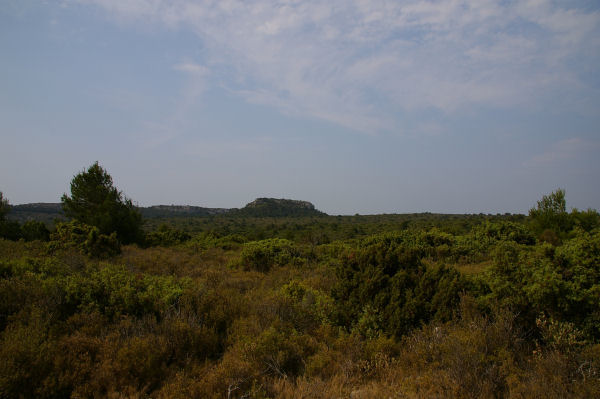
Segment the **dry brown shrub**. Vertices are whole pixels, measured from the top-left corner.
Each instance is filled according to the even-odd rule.
[[[132,245],[127,246],[123,246],[121,255],[114,259],[115,263],[124,264],[128,266],[132,271],[160,275],[185,275],[189,270],[198,268],[202,266],[199,256],[190,254],[184,251],[173,248],[155,247],[143,249]]]
[[[239,250],[232,250],[226,251],[219,248],[215,248],[200,252],[196,252],[191,249],[183,247],[162,247],[140,248],[134,245],[122,246],[122,253],[113,259],[113,263],[124,264],[134,271],[159,275],[171,275],[203,278],[215,271],[226,270],[226,265],[233,259],[239,256]]]
[[[273,383],[273,391],[275,397],[285,399],[308,399],[331,398],[344,398],[349,396],[350,392],[350,383],[345,377],[337,375],[325,380],[318,378],[299,378],[295,380],[285,379],[279,379]]]
[[[96,360],[102,344],[102,340],[84,333],[76,332],[75,334],[62,337],[57,344],[57,350],[54,357],[54,373],[49,376],[44,383],[45,388],[47,392],[72,392],[74,397],[89,397],[93,395],[93,391],[88,384],[97,367]]]
[[[153,393],[153,397],[160,399],[177,399],[200,398],[222,398],[226,397],[223,391],[219,391],[218,387],[218,383],[215,379],[215,365],[209,362],[202,364],[195,364],[191,365],[184,370],[179,371],[171,378],[167,380],[159,390]]]
[[[564,353],[554,350],[537,350],[529,360],[529,368],[519,381],[511,386],[509,398],[521,399],[530,398],[546,398],[550,399],[559,398],[600,398],[600,345],[593,345],[576,352]]]
[[[399,391],[404,391],[408,396],[423,397],[449,397],[458,398],[501,397],[507,391],[506,380],[516,371],[516,362],[514,353],[521,350],[520,334],[513,322],[514,318],[508,313],[497,313],[493,319],[478,314],[463,300],[463,318],[457,322],[445,324],[432,323],[404,339],[402,349],[384,379],[389,386],[397,386]]]

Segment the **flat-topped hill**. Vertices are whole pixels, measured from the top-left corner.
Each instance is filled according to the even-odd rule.
[[[318,211],[312,203],[305,201],[286,199],[264,198],[257,198],[257,199],[249,203],[243,208],[235,212],[238,214],[246,216],[263,217],[288,217],[311,216],[324,216],[325,213]]]

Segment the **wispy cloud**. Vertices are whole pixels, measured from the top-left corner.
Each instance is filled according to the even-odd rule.
[[[576,158],[586,151],[592,151],[598,148],[598,143],[590,142],[576,137],[559,141],[551,145],[546,151],[536,155],[526,162],[524,166],[548,166],[557,162],[570,160]]]
[[[209,73],[209,69],[207,67],[191,62],[184,62],[186,63],[181,63],[174,66],[174,69],[180,71],[188,73],[192,75],[197,76],[203,77]]]
[[[148,21],[193,30],[204,45],[204,66],[198,68],[192,63],[181,64],[175,69],[202,76],[211,73],[212,80],[252,102],[270,105],[290,114],[320,118],[348,127],[367,132],[401,127],[400,114],[417,109],[432,108],[448,113],[460,112],[473,106],[510,107],[538,106],[558,93],[572,93],[575,89],[581,105],[598,100],[597,90],[586,84],[582,69],[600,62],[600,12],[580,9],[573,2],[566,7],[550,0],[526,0],[513,2],[452,0],[391,2],[382,0],[283,1],[267,0],[244,1],[238,0],[201,1],[183,0],[73,0],[81,3],[98,5],[116,17],[128,21]]]
[[[210,69],[203,65],[191,62],[185,62],[174,65],[173,69],[177,71],[182,72],[188,75],[189,81],[185,95],[185,98],[181,107],[185,112],[206,89],[208,85],[207,81],[210,75]]]
[[[187,76],[187,82],[177,99],[172,110],[163,119],[159,120],[151,119],[143,123],[144,134],[139,135],[142,137],[143,147],[149,149],[154,149],[174,140],[186,131],[188,121],[190,112],[193,112],[195,106],[199,106],[203,95],[208,86],[207,82],[210,76],[210,70],[203,65],[188,61],[173,65],[173,70],[183,73]]]

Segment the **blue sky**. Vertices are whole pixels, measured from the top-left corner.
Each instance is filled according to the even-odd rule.
[[[423,212],[471,213],[526,212],[544,195],[558,188],[566,188],[568,207],[600,209],[600,5],[595,1],[459,1],[335,1],[54,0],[2,0],[0,14],[0,189],[11,203],[58,202],[72,176],[97,160],[110,172],[118,188],[140,205],[183,204],[213,207],[240,207],[257,197],[293,198],[312,201],[320,209],[331,214]]]

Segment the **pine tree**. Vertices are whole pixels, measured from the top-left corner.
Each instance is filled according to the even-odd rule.
[[[123,193],[113,186],[112,177],[96,162],[86,170],[74,176],[71,182],[71,197],[64,194],[61,199],[65,215],[88,225],[97,227],[102,234],[110,234],[115,231],[120,241],[125,244],[139,241],[142,235],[141,228],[142,220],[141,215],[130,199],[124,197]]]

